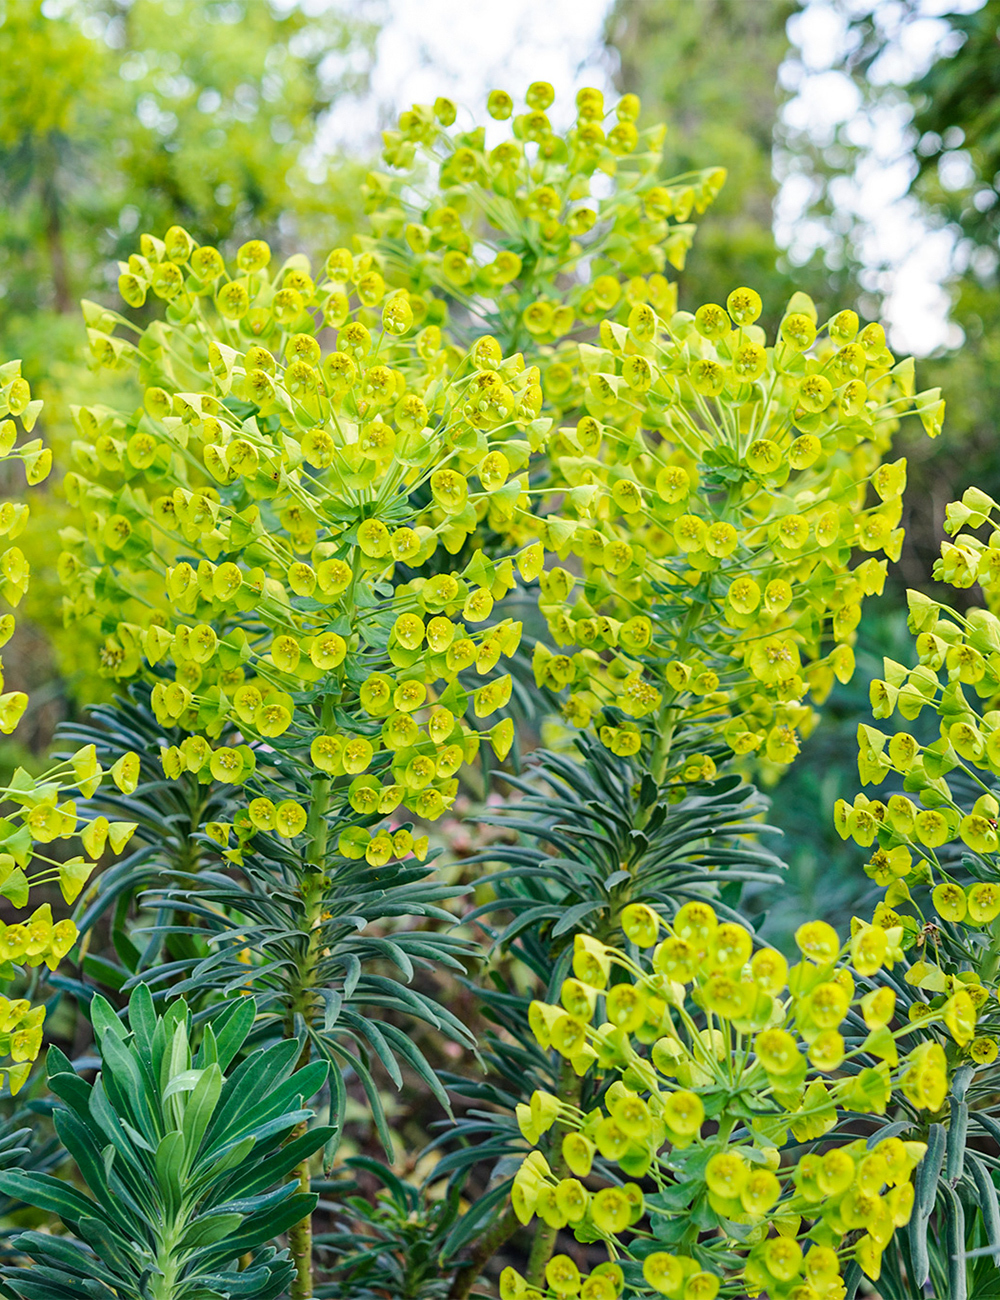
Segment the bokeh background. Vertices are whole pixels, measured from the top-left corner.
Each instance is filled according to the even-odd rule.
[[[789,874],[783,887],[751,898],[766,933],[780,944],[807,913],[843,926],[869,890],[858,849],[833,833],[832,804],[857,788],[854,736],[884,654],[906,659],[905,588],[929,589],[945,505],[971,483],[1000,494],[1000,281],[997,274],[1000,225],[1000,0],[511,0],[488,4],[449,0],[0,0],[0,356],[22,358],[33,387],[49,400],[43,433],[56,450],[57,473],[32,502],[33,525],[22,541],[35,572],[29,602],[3,658],[7,688],[30,691],[30,712],[0,750],[0,771],[39,764],[59,724],[110,693],[91,645],[63,629],[55,563],[63,514],[58,471],[68,468],[73,431],[65,391],[99,402],[101,379],[88,369],[79,298],[115,303],[118,262],[136,247],[139,234],[182,223],[199,242],[235,246],[253,233],[279,250],[325,254],[360,223],[360,179],[378,160],[379,134],[408,104],[445,94],[480,111],[491,87],[521,94],[532,79],[551,80],[566,111],[581,85],[641,95],[644,119],[668,122],[665,175],[715,164],[728,168],[728,184],[703,220],[680,281],[680,306],[720,300],[741,283],[757,288],[773,322],[795,287],[811,293],[823,317],[845,306],[885,323],[894,352],[917,355],[921,388],[941,385],[949,408],[943,436],[898,448],[910,461],[906,546],[880,602],[872,601],[858,635],[859,672],[851,686],[838,689],[794,769],[769,790]],[[456,867],[482,843],[476,815],[485,791],[471,785],[443,834]],[[430,1121],[419,1096],[396,1099],[401,1149],[419,1150]],[[19,492],[0,464],[0,496]]]

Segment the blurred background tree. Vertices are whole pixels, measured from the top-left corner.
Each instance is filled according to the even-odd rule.
[[[791,293],[798,288],[812,294],[821,312],[856,295],[851,266],[832,269],[817,256],[804,266],[791,267],[773,234],[774,206],[780,186],[775,174],[775,134],[783,97],[778,84],[779,68],[789,53],[788,20],[800,7],[794,0],[761,0],[753,5],[739,0],[617,0],[608,16],[608,42],[619,58],[618,89],[640,94],[646,119],[670,123],[663,168],[666,174],[684,172],[708,158],[727,168],[728,178],[707,222],[703,223],[681,277],[681,302],[723,301],[733,287],[752,284],[763,297],[769,329],[776,324]]]
[[[1000,489],[1000,462],[996,456],[993,416],[1000,393],[997,334],[1000,318],[997,239],[1000,231],[997,184],[1000,161],[1000,4],[995,0],[955,0],[940,6],[925,0],[827,0],[800,9],[826,9],[834,36],[828,70],[848,80],[842,98],[857,102],[821,139],[778,126],[783,149],[794,151],[796,168],[813,191],[798,220],[821,233],[825,261],[852,269],[862,312],[882,318],[899,269],[900,249],[872,237],[874,224],[889,218],[889,200],[872,217],[856,199],[874,173],[894,169],[909,178],[895,208],[906,208],[926,257],[944,259],[942,281],[949,304],[947,342],[920,360],[921,384],[943,387],[949,404],[944,434],[936,443],[901,447],[909,459],[911,488],[903,521],[909,539],[894,577],[907,586],[929,586],[946,504],[974,481],[990,492]]]
[[[136,231],[182,224],[201,242],[217,244],[264,232],[280,245],[321,214],[327,230],[337,217],[349,215],[350,187],[330,184],[339,162],[316,149],[317,130],[335,99],[364,89],[375,31],[330,6],[315,14],[263,0],[37,0],[6,0],[0,25],[0,283],[6,330],[17,330],[23,317],[45,308],[76,315],[79,294],[118,277],[112,261],[131,252]]]
[[[927,382],[947,389],[950,413],[944,444],[932,463],[933,519],[939,528],[945,502],[975,482],[994,495],[1000,490],[1000,462],[996,448],[996,412],[1000,406],[1000,279],[998,275],[1000,218],[1000,2],[988,0],[978,11],[946,15],[949,31],[941,42],[946,52],[934,60],[924,75],[888,92],[906,95],[913,112],[910,139],[913,177],[910,192],[918,201],[929,228],[948,232],[954,240],[948,284],[952,320],[961,332],[961,345],[924,363]],[[860,43],[852,72],[863,85],[872,63],[885,52],[886,34],[871,18],[858,23]],[[909,22],[920,10],[909,0]],[[930,547],[920,556],[925,565],[930,557]]]

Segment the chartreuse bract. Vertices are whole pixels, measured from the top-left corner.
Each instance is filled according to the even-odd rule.
[[[1000,561],[1000,509],[988,494],[974,486],[946,509],[946,533],[933,577],[967,595],[957,608],[917,590],[906,593],[915,645],[911,663],[884,660],[883,676],[870,684],[873,723],[858,727],[858,770],[865,790],[835,806],[836,829],[869,852],[865,871],[884,892],[875,912],[880,924],[904,927],[906,1017],[928,1041],[939,1037],[942,1016],[954,1041],[947,1050],[967,1082],[951,1103],[948,1172],[953,1194],[942,1188],[942,1211],[950,1227],[948,1240],[965,1241],[963,1203],[982,1206],[985,1238],[968,1242],[982,1254],[1000,1251],[1000,1219],[987,1157],[966,1143],[965,1134],[998,1136],[996,1108],[1000,1030],[1000,855],[996,828],[1000,812]],[[942,1264],[925,1249],[915,1270],[920,1283],[938,1266],[951,1295],[976,1294],[978,1268],[953,1249]]]
[[[559,424],[549,442],[550,486],[562,502],[561,517],[546,516],[548,542],[571,567],[553,566],[543,575],[541,605],[553,644],[537,646],[534,662],[537,682],[567,692],[563,716],[576,727],[595,725],[602,742],[619,755],[637,754],[660,786],[712,774],[719,751],[788,764],[814,717],[808,700],[823,701],[835,677],[848,680],[855,666],[852,646],[865,597],[882,591],[888,560],[898,555],[905,461],[882,461],[901,415],[915,409],[933,434],[937,417],[926,394],[913,397],[912,362],[895,362],[879,326],[860,327],[851,310],[820,323],[809,299],[792,300],[773,340],[756,324],[761,299],[746,288],[730,294],[725,308],[712,304],[664,319],[643,301],[603,324],[599,343],[579,343],[567,405],[579,419]],[[674,745],[683,723],[686,743]]]
[[[667,261],[682,267],[691,213],[705,208],[725,176],[718,168],[661,182],[655,172],[663,128],[636,132],[637,100],[624,96],[612,127],[598,91],[579,92],[576,125],[563,139],[550,126],[551,86],[529,87],[524,113],[501,91],[489,101],[492,116],[512,119],[512,139],[486,150],[483,132],[448,133],[455,109],[444,101],[406,113],[385,141],[389,173],[369,176],[367,199],[376,236],[365,243],[411,292],[444,294],[455,337],[466,343],[485,331],[538,366],[548,430],[531,437],[531,508],[509,511],[502,495],[492,495],[484,522],[515,544],[538,539],[554,557],[540,577],[550,642],[535,646],[536,681],[562,696],[564,719],[577,729],[593,725],[605,745],[621,755],[640,754],[660,785],[713,770],[717,736],[738,756],[758,752],[773,765],[790,762],[814,716],[805,697],[821,703],[836,676],[845,681],[853,671],[852,645],[864,597],[881,591],[888,560],[898,554],[905,461],[882,463],[901,417],[914,411],[932,437],[940,430],[944,406],[937,389],[915,394],[913,362],[892,357],[879,324],[864,327],[849,309],[820,322],[808,297],[795,294],[771,340],[758,323],[763,304],[753,289],[735,288],[725,302],[678,313],[675,290],[662,277]],[[591,178],[602,172],[616,181],[609,198],[594,198]]]
[[[623,1289],[680,1300],[713,1300],[719,1294],[767,1295],[772,1300],[830,1300],[844,1296],[843,1278],[852,1263],[874,1280],[896,1230],[908,1224],[914,1205],[913,1177],[927,1144],[899,1138],[885,1115],[940,1111],[949,1089],[945,1051],[939,1043],[910,1043],[912,1024],[891,1029],[896,997],[888,983],[862,993],[856,976],[870,982],[901,959],[902,927],[861,926],[846,947],[825,922],[806,923],[795,934],[801,957],[791,968],[780,952],[756,945],[749,929],[718,918],[709,904],[693,902],[681,907],[670,926],[641,903],[623,911],[624,949],[578,935],[573,952],[573,974],[562,983],[559,1004],[533,1003],[531,1021],[540,1046],[554,1048],[579,1074],[602,1073],[608,1085],[599,1106],[586,1114],[551,1094],[537,1092],[517,1115],[529,1143],[552,1131],[551,1160],[537,1150],[528,1155],[514,1181],[512,1205],[523,1223],[535,1216],[588,1242],[607,1242],[611,1259],[583,1277],[568,1255],[554,1255],[533,1287],[510,1269],[503,1279],[504,1296],[549,1295],[614,1300]],[[935,1018],[950,1021],[947,1007]]]
[[[373,234],[358,240],[410,291],[448,301],[456,334],[466,340],[484,332],[495,335],[505,352],[519,350],[551,366],[560,346],[572,347],[572,340],[626,302],[651,300],[668,316],[676,309],[677,289],[663,274],[668,265],[681,270],[696,229],[689,217],[706,211],[726,178],[724,169],[713,167],[663,180],[658,176],[666,127],[661,124],[639,131],[635,124],[640,108],[636,95],[624,95],[610,113],[599,90],[584,89],[576,96],[574,124],[559,134],[547,114],[555,99],[551,85],[536,82],[528,89],[523,113],[505,92],[494,92],[487,105],[492,119],[510,122],[510,137],[487,147],[485,125],[455,130],[458,108],[445,99],[402,113],[396,131],[385,132],[383,158],[391,170],[369,173],[364,192]],[[550,386],[562,393],[563,368],[556,367]]]
[[[927,996],[910,1013],[922,1018],[956,990],[966,989],[964,1049],[972,1062],[990,1066],[997,1057],[996,1032],[999,1018],[990,1008],[1000,966],[998,840],[1000,752],[1000,622],[996,614],[1000,581],[996,502],[975,487],[947,508],[945,528],[955,539],[943,543],[933,576],[960,591],[979,585],[986,602],[957,610],[919,591],[907,592],[916,662],[911,666],[885,659],[884,677],[871,682],[870,695],[876,725],[859,726],[858,772],[864,786],[886,786],[877,799],[860,792],[851,803],[839,801],[834,812],[839,833],[872,851],[865,870],[885,892],[880,909],[906,926],[907,944],[918,958],[906,978]],[[937,718],[936,737],[922,726],[929,713]],[[989,522],[994,529],[986,541],[976,534]]]
[[[138,776],[138,755],[124,753],[107,773],[102,769],[92,744],[34,775],[18,766],[0,792],[8,811],[0,821],[0,893],[19,911],[29,908],[31,890],[56,885],[67,903],[74,901],[108,846],[118,853],[136,830],[134,823],[93,816],[77,806],[78,798],[88,799],[109,775],[122,793],[134,789]],[[54,920],[51,904],[44,901],[21,920],[0,924],[0,977],[9,996],[0,994],[0,1079],[15,1093],[22,1087],[40,1050],[45,1009],[19,994],[37,981],[26,972],[44,965],[53,971],[75,944],[78,932],[72,919]],[[19,442],[20,433],[32,434],[41,407],[16,361],[0,365],[0,455],[10,461],[21,461],[28,487],[42,483],[51,471],[52,456],[39,437]],[[11,544],[0,553],[0,600],[15,609],[28,589],[31,568],[19,546]],[[3,669],[0,660],[0,734],[11,735],[29,706],[28,696],[21,690],[3,691]],[[29,523],[30,508],[22,499],[0,502],[0,536],[12,543]],[[0,617],[0,646],[7,643],[15,631],[15,617],[9,610]],[[78,841],[82,852],[64,853],[60,841]]]

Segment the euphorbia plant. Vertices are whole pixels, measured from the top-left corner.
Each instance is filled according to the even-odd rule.
[[[93,1084],[85,1082],[58,1048],[49,1049],[49,1085],[60,1101],[54,1123],[90,1195],[49,1174],[11,1170],[0,1175],[4,1192],[59,1217],[71,1236],[26,1231],[15,1240],[18,1249],[35,1262],[33,1268],[7,1267],[3,1284],[24,1300],[63,1300],[68,1297],[132,1300],[190,1300],[247,1295],[269,1300],[283,1294],[294,1276],[294,1259],[266,1243],[299,1221],[317,1199],[287,1177],[295,1165],[322,1145],[332,1130],[300,1131],[313,1113],[303,1107],[322,1086],[327,1068],[318,1062],[297,1071],[295,1044],[278,1042],[238,1059],[255,1017],[252,1000],[235,1000],[203,1029],[196,1048],[189,1007],[178,998],[158,1016],[148,989],[140,988],[131,996],[127,1026],[101,997],[91,1007],[103,1068]]]
[[[537,682],[563,695],[566,721],[579,728],[594,720],[605,744],[626,755],[639,752],[658,785],[680,779],[692,745],[673,753],[677,724],[697,721],[706,747],[720,731],[738,755],[759,751],[777,765],[789,762],[812,715],[802,703],[809,689],[817,701],[854,670],[851,646],[864,598],[883,589],[887,558],[898,554],[905,461],[881,464],[901,417],[914,410],[932,437],[940,428],[944,408],[937,389],[914,395],[914,362],[891,356],[880,324],[862,325],[850,309],[821,320],[808,296],[794,295],[771,342],[759,324],[763,303],[753,289],[735,287],[725,302],[682,313],[663,273],[668,263],[681,268],[693,231],[687,218],[706,207],[725,177],[719,168],[662,181],[654,174],[663,127],[637,132],[638,100],[623,96],[611,125],[599,91],[578,94],[576,126],[563,138],[554,135],[546,112],[554,102],[551,86],[530,86],[522,114],[502,91],[490,97],[491,116],[512,120],[512,138],[486,150],[482,131],[448,132],[454,109],[445,101],[403,114],[383,153],[390,172],[369,176],[367,199],[376,238],[363,242],[409,292],[442,294],[450,304],[452,334],[466,346],[486,332],[538,365],[550,431],[532,445],[533,510],[511,512],[491,498],[484,522],[514,543],[537,536],[559,561],[541,576],[541,602],[554,646],[536,652]],[[615,178],[607,198],[591,198],[593,175]],[[872,558],[851,568],[858,551]]]
[[[134,789],[138,771],[138,755],[125,751],[106,774],[92,745],[86,745],[34,776],[19,766],[0,793],[8,809],[0,824],[0,892],[18,911],[28,908],[31,891],[56,885],[67,903],[75,900],[109,844],[115,853],[124,849],[136,826],[128,820],[109,822],[107,817],[78,812],[77,798],[90,798],[109,775],[122,793]],[[78,932],[72,919],[54,920],[51,903],[45,900],[20,922],[0,924],[0,976],[10,996],[0,996],[0,1079],[15,1094],[26,1081],[41,1047],[45,1005],[31,1005],[39,986],[41,966],[53,971],[75,944]],[[52,456],[39,437],[18,443],[19,431],[32,434],[41,408],[16,361],[0,366],[0,457],[22,463],[28,487],[41,483],[51,471]],[[9,545],[0,555],[0,599],[16,609],[28,588],[31,569],[18,545]],[[27,525],[30,511],[27,502],[6,500],[0,504],[0,535],[13,543]],[[0,693],[0,734],[11,735],[30,704],[23,690]],[[83,852],[50,858],[48,844],[78,839]],[[7,643],[15,631],[15,616],[8,611],[0,617],[0,646]],[[0,662],[0,692],[4,684]]]
[[[789,762],[798,750],[798,730],[813,721],[806,695],[823,700],[835,676],[847,681],[854,669],[852,642],[864,598],[883,589],[888,559],[898,555],[905,462],[880,463],[900,416],[915,406],[933,432],[926,395],[913,399],[912,362],[895,363],[877,324],[863,329],[851,310],[820,323],[813,304],[801,294],[791,301],[773,344],[755,323],[762,304],[752,289],[736,289],[724,308],[713,304],[660,321],[648,303],[635,303],[624,321],[604,323],[600,347],[580,347],[569,404],[588,412],[552,440],[552,492],[561,491],[570,507],[561,553],[577,555],[583,581],[561,567],[542,576],[542,606],[557,651],[537,648],[535,666],[538,682],[570,690],[564,713],[578,727],[594,718],[603,744],[621,754],[638,753],[657,786],[682,783],[713,762],[691,754],[722,739],[737,756],[758,752],[775,765]],[[605,662],[600,652],[614,647],[619,653]]]
[[[436,1075],[399,1021],[413,1016],[467,1044],[468,1030],[423,989],[404,987],[420,967],[461,964],[478,950],[440,931],[453,890],[430,882],[427,827],[453,804],[461,769],[487,747],[502,762],[514,743],[511,664],[521,653],[520,603],[538,601],[552,642],[531,647],[537,687],[584,738],[575,757],[541,754],[538,766],[572,792],[581,815],[567,835],[546,800],[525,803],[525,838],[507,854],[492,907],[517,913],[499,945],[557,991],[578,938],[622,950],[621,919],[638,901],[660,925],[693,899],[735,909],[742,879],[776,861],[751,843],[763,805],[741,775],[755,755],[786,764],[834,676],[849,677],[862,598],[882,588],[887,558],[898,553],[903,462],[881,463],[900,416],[914,409],[932,434],[941,420],[937,393],[913,395],[912,364],[890,356],[881,330],[844,311],[823,322],[804,295],[793,298],[772,341],[756,323],[762,306],[754,290],[736,287],[725,302],[681,313],[664,268],[682,265],[693,209],[703,210],[723,179],[718,169],[665,181],[657,176],[659,129],[637,131],[638,102],[625,95],[608,123],[599,92],[581,91],[574,124],[560,136],[547,118],[552,89],[538,82],[502,142],[487,150],[483,127],[455,131],[455,106],[415,107],[386,138],[388,173],[368,178],[371,230],[315,267],[301,254],[274,268],[267,244],[253,239],[227,257],[178,228],[143,238],[118,280],[130,316],[85,302],[91,354],[114,386],[115,403],[74,407],[76,467],[64,481],[77,523],[61,533],[67,621],[101,640],[102,669],[152,708],[140,718],[168,781],[209,785],[228,814],[198,826],[194,869],[156,885],[157,930],[187,945],[174,962],[133,969],[133,981],[181,991],[206,1015],[220,998],[253,994],[258,1036],[280,1035],[329,1063],[337,1130],[351,1073],[362,1081],[389,1147],[373,1066],[411,1065],[444,1101]],[[523,1052],[529,999],[501,998],[500,1022],[531,1068],[511,1071],[510,1114],[540,1073],[578,1102],[583,1084],[549,1041]],[[314,1293],[308,1220],[292,1228],[295,1298]],[[532,1270],[541,1276],[555,1239],[548,1226],[534,1238]],[[490,115],[511,120],[511,97],[495,91]]]
[[[952,539],[943,541],[934,577],[961,592],[979,587],[979,601],[955,608],[920,591],[907,592],[915,663],[884,662],[884,677],[871,683],[874,725],[861,724],[858,734],[858,769],[863,786],[875,788],[836,805],[837,830],[870,852],[864,869],[883,893],[875,912],[882,922],[903,927],[908,958],[904,985],[907,1018],[928,1042],[941,1038],[940,1019],[948,1011],[954,1039],[948,1051],[967,1082],[950,1107],[948,1186],[940,1189],[945,1234],[932,1250],[923,1249],[912,1272],[919,1283],[929,1276],[952,1296],[976,1295],[991,1270],[1000,1245],[1000,1219],[992,1173],[998,1165],[992,1154],[967,1145],[966,1134],[1000,1139],[996,1103],[1000,1019],[996,1007],[1000,969],[1000,856],[997,833],[1000,801],[1000,625],[997,615],[998,506],[988,494],[975,486],[947,507],[945,529]],[[962,1258],[966,1246],[976,1256],[973,1263]]]

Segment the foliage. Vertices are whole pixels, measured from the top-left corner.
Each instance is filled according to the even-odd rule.
[[[152,0],[122,6],[111,0],[75,0],[54,13],[39,0],[8,0],[0,26],[0,58],[6,71],[0,94],[0,184],[4,212],[0,227],[0,281],[11,320],[37,308],[39,283],[51,286],[51,304],[62,312],[73,311],[78,287],[93,282],[101,262],[119,255],[137,225],[163,228],[180,219],[192,225],[203,241],[232,239],[249,223],[269,227],[294,203],[306,220],[329,176],[302,167],[301,152],[313,142],[317,122],[339,93],[357,86],[338,58],[371,39],[371,32],[333,12],[308,16],[298,7],[185,0],[168,8]],[[103,244],[93,240],[93,230],[106,231]]]
[[[495,897],[468,915],[469,921],[502,909],[513,916],[494,938],[505,950],[517,949],[526,935],[547,944],[553,962],[581,930],[603,939],[617,931],[623,907],[641,901],[668,917],[690,898],[738,896],[742,882],[772,883],[782,864],[777,857],[747,837],[757,839],[769,829],[760,820],[767,806],[755,790],[734,774],[724,779],[691,782],[684,798],[665,804],[659,789],[627,759],[606,756],[595,741],[582,738],[579,757],[538,751],[532,756],[531,781],[510,776],[509,783],[526,794],[512,806],[481,817],[484,822],[520,831],[520,843],[484,849],[481,859],[501,867],[480,880],[494,889]],[[537,792],[537,776],[544,776],[551,792]]]
[[[19,1104],[7,1111],[0,1123],[0,1169],[14,1168],[39,1172],[51,1172],[63,1163],[65,1155],[56,1139],[42,1133],[43,1118],[51,1111],[51,1099],[46,1098]],[[9,1260],[12,1254],[11,1237],[18,1230],[12,1226],[14,1219],[24,1208],[19,1198],[3,1195],[0,1201],[0,1212],[5,1224],[0,1251],[4,1260]]]
[[[430,1200],[425,1190],[397,1177],[390,1169],[364,1157],[353,1157],[344,1162],[345,1172],[372,1176],[381,1184],[373,1202],[358,1194],[344,1199],[337,1212],[347,1216],[332,1233],[316,1234],[315,1243],[319,1257],[331,1259],[333,1281],[317,1289],[321,1300],[349,1297],[353,1300],[373,1300],[388,1293],[403,1300],[429,1300],[449,1294],[449,1239],[461,1217],[461,1189],[456,1183],[442,1198]]]
[[[287,1177],[300,1160],[320,1148],[331,1131],[318,1128],[295,1134],[312,1113],[302,1105],[322,1087],[327,1067],[318,1063],[296,1071],[297,1044],[277,1042],[253,1052],[231,1070],[254,1019],[253,1000],[235,1000],[203,1029],[199,1049],[193,1052],[191,1016],[181,999],[157,1016],[148,990],[139,989],[130,1000],[128,1029],[104,1000],[97,997],[91,1006],[103,1067],[94,1084],[87,1084],[57,1048],[48,1050],[49,1087],[64,1103],[56,1112],[56,1130],[73,1157],[90,1197],[65,1181],[43,1173],[9,1170],[0,1175],[3,1190],[60,1218],[72,1237],[27,1231],[15,1245],[36,1262],[33,1268],[7,1267],[3,1282],[15,1295],[36,1300],[68,1296],[168,1300],[249,1295],[267,1298],[281,1296],[294,1271],[289,1255],[260,1243],[289,1229],[316,1200]]]
[[[161,237],[146,232],[120,272],[125,313],[84,303],[91,358],[107,389],[100,401],[64,394],[77,430],[59,572],[69,626],[99,640],[103,674],[127,693],[65,732],[84,743],[92,823],[138,827],[138,848],[99,877],[80,904],[78,923],[93,935],[107,922],[118,962],[88,961],[63,988],[89,995],[88,978],[132,995],[133,1039],[99,997],[92,1002],[103,1080],[85,1100],[58,1052],[52,1089],[108,1124],[115,1157],[63,1135],[103,1211],[121,1183],[128,1241],[138,1243],[118,1283],[163,1294],[239,1293],[247,1271],[225,1277],[239,1250],[259,1249],[262,1295],[385,1288],[462,1300],[506,1242],[537,1191],[541,1152],[511,1181],[528,1142],[560,1166],[567,1118],[588,1143],[617,1125],[623,1086],[658,1120],[669,1067],[719,1131],[685,1145],[683,1132],[651,1126],[646,1153],[600,1141],[595,1207],[624,1194],[613,1163],[629,1177],[653,1176],[688,1210],[701,1195],[702,1165],[717,1146],[751,1148],[772,1165],[789,1132],[831,1149],[876,1133],[889,1102],[934,1154],[923,1113],[962,1085],[936,1025],[964,1047],[971,993],[954,989],[927,1021],[890,1030],[906,924],[856,921],[850,977],[839,940],[822,922],[800,929],[805,959],[791,972],[739,924],[743,885],[772,883],[781,863],[761,843],[766,805],[749,781],[792,762],[834,680],[849,681],[864,598],[879,592],[898,550],[906,461],[889,459],[903,417],[939,432],[944,405],[937,390],[917,391],[912,360],[896,360],[882,331],[847,309],[824,319],[804,292],[775,315],[768,334],[760,295],[734,287],[725,304],[681,312],[664,268],[680,266],[723,176],[718,167],[660,181],[662,128],[638,129],[639,101],[625,95],[611,117],[597,90],[581,90],[573,123],[560,133],[551,126],[552,87],[535,82],[517,115],[506,92],[488,98],[499,139],[456,127],[457,107],[416,105],[385,135],[385,172],[371,172],[363,194],[370,225],[315,271],[302,253],[272,265],[272,248],[249,239],[230,256],[174,224]],[[330,1077],[330,1125],[317,1142],[275,1128],[266,1168],[295,1175],[275,1193],[283,1218],[226,1220],[206,1277],[179,1291],[166,1202],[150,1210],[121,1162],[158,1184],[164,1130],[137,1114],[143,1087],[168,1087],[127,1066],[164,1025],[239,1024],[235,1078],[264,1077],[267,1052],[307,1080]],[[465,1108],[437,1141],[446,1199],[435,1207],[385,1173],[387,1193],[314,1238],[309,1157],[319,1144],[333,1160],[345,1120],[349,1087],[366,1096],[388,1156],[393,1147],[378,1084],[407,1072],[448,1109],[447,1084]],[[494,819],[505,840],[472,859],[493,866],[454,934],[457,889],[437,876],[430,836],[455,802],[466,767],[515,752],[515,680],[535,682],[534,708],[562,710],[552,743],[506,782],[516,793]],[[735,1224],[729,1196],[711,1268],[682,1279],[689,1300],[745,1267],[748,1281],[790,1295],[795,1246],[780,1188],[756,1224]],[[483,1077],[442,1077],[413,1035],[420,1022],[460,1049],[475,1043],[432,979],[458,975],[489,1021]],[[525,1270],[532,1288],[618,1294],[615,1267],[583,1282],[552,1255],[570,1219],[544,1198]],[[907,1191],[878,1201],[871,1157],[856,1226],[824,1204],[821,1253],[851,1228],[871,1226],[858,1262],[874,1278]],[[68,1223],[117,1277],[122,1243],[67,1191]],[[21,1238],[36,1268],[7,1270],[25,1296],[63,1251],[62,1239]],[[580,1243],[618,1248],[619,1214],[575,1218]],[[940,1167],[923,1176],[913,1249],[926,1249]],[[129,754],[123,799],[92,781],[115,754]],[[716,1049],[733,1023],[746,1074],[731,1080]],[[631,1046],[676,1037],[677,1053],[652,1064]],[[920,1045],[900,1065],[894,1039],[913,1032]],[[20,1180],[23,1196],[58,1195],[38,1178]],[[919,1153],[900,1144],[905,1188]],[[466,1214],[457,1213],[467,1185],[485,1188]],[[291,1259],[263,1243],[287,1229]],[[205,1214],[223,1214],[228,1173]],[[847,1070],[831,1092],[815,1072]]]

